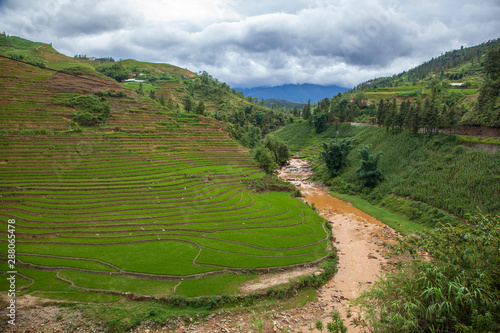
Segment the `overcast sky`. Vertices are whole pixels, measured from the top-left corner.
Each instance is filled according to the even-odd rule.
[[[292,83],[335,84],[346,87],[351,87],[368,79],[399,73],[452,49],[471,46],[500,37],[500,0],[400,0],[337,0],[117,0],[0,0],[0,31],[36,41],[51,43],[58,51],[70,56],[81,54],[100,57],[111,56],[117,60],[131,58],[143,61],[170,63],[196,72],[205,70],[220,80],[240,87],[270,86]]]

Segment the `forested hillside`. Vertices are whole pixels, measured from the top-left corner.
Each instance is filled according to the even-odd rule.
[[[500,40],[498,39],[477,46],[448,52],[441,56],[411,70],[389,77],[374,79],[360,84],[354,89],[346,93],[337,95],[332,98],[328,97],[319,102],[316,108],[302,113],[304,119],[313,118],[320,128],[322,122],[334,123],[357,122],[375,124],[398,130],[402,128],[415,132],[423,128],[429,132],[452,130],[463,125],[493,127],[500,127],[500,116],[499,99],[500,94],[498,77]]]
[[[491,214],[500,211],[498,196],[500,190],[498,178],[500,161],[498,153],[500,118],[500,40],[498,39],[477,46],[449,52],[416,68],[391,77],[375,79],[364,83],[349,92],[324,99],[315,105],[307,104],[300,112],[301,121],[297,121],[276,132],[276,136],[288,144],[292,152],[304,154],[314,159],[317,173],[316,177],[329,185],[337,192],[358,195],[416,221],[433,225],[437,222],[452,222],[481,210]],[[490,144],[492,152],[478,151],[466,148],[477,143]],[[455,135],[469,130],[480,137]],[[352,122],[361,127],[350,126]]]

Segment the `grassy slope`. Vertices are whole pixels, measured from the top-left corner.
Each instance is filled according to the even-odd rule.
[[[444,210],[455,216],[462,217],[477,212],[478,208],[487,213],[494,213],[500,211],[500,201],[497,196],[500,191],[500,155],[496,153],[477,151],[457,145],[457,137],[452,135],[440,135],[431,137],[423,135],[416,137],[411,136],[406,133],[394,134],[387,133],[385,129],[373,127],[356,127],[348,125],[341,125],[337,129],[333,126],[323,133],[316,136],[312,127],[306,122],[296,122],[276,132],[277,136],[289,144],[293,152],[300,152],[312,157],[320,151],[320,142],[336,137],[337,133],[339,138],[348,137],[353,139],[353,148],[349,156],[349,165],[341,176],[333,182],[337,191],[354,194],[360,191],[355,170],[360,166],[360,156],[358,149],[365,145],[369,145],[373,153],[383,151],[379,166],[387,179],[370,193],[365,193],[364,197],[389,208],[412,219],[432,226],[437,220],[453,222],[454,217],[445,214]],[[432,210],[437,207],[441,212]],[[324,170],[319,168],[320,173]]]
[[[34,280],[25,292],[42,291],[71,291],[87,288],[167,295],[173,291],[173,281],[163,282],[147,274],[183,276],[211,272],[300,264],[324,257],[327,253],[328,242],[322,219],[308,207],[283,193],[254,194],[241,181],[262,176],[245,149],[231,140],[224,131],[224,124],[209,118],[170,110],[146,96],[142,96],[95,71],[96,64],[89,60],[68,58],[47,45],[10,37],[9,45],[2,36],[0,55],[22,54],[25,59],[43,61],[45,66],[37,67],[0,57],[2,104],[0,108],[0,187],[2,191],[0,217],[3,222],[1,241],[5,262],[7,219],[15,219],[19,272]],[[95,127],[79,127],[72,120],[76,110],[64,104],[69,98],[98,93],[111,107],[111,116]],[[172,78],[171,82],[147,87],[170,94],[176,102],[181,101],[191,87],[185,86],[195,74],[170,65],[143,63],[127,59],[124,66],[138,66]],[[179,288],[199,288],[195,293],[234,293],[236,284],[254,275],[226,275],[208,278],[211,288],[201,288],[203,278]],[[210,113],[223,101],[228,109],[250,103],[228,91],[215,95],[197,89],[193,95],[195,100],[204,98]],[[78,66],[86,68],[85,75],[70,75],[50,70],[73,69]],[[277,238],[281,240],[272,246],[261,240]],[[83,282],[76,271],[89,277]],[[76,287],[70,287],[66,280],[73,282]],[[126,91],[122,96],[115,93],[120,90]],[[2,262],[2,271],[8,267]],[[297,249],[298,245],[311,245]]]

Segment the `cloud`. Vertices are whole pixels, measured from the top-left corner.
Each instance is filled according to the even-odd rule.
[[[0,2],[0,28],[8,33],[40,41],[51,42],[59,50],[68,55],[81,54],[171,63],[194,71],[205,70],[221,80],[237,86],[274,85],[289,83],[312,83],[351,86],[377,76],[390,75],[408,69],[444,52],[462,46],[470,46],[498,37],[500,8],[497,0],[458,1],[446,0],[440,1],[422,0],[417,3],[388,0],[294,1],[201,0],[163,1],[107,0],[78,2],[66,0],[10,0]]]

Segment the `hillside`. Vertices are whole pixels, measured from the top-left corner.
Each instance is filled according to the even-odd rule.
[[[329,255],[331,244],[324,222],[311,208],[284,192],[256,192],[247,184],[261,180],[264,174],[257,166],[246,149],[229,137],[226,124],[207,116],[216,114],[227,117],[243,114],[249,117],[258,111],[260,119],[275,119],[278,113],[252,103],[205,73],[198,75],[171,65],[146,63],[129,60],[116,63],[62,55],[46,44],[34,43],[13,37],[2,36],[0,40],[0,90],[2,101],[0,108],[0,217],[4,227],[0,240],[5,245],[15,225],[16,263],[9,268],[7,253],[1,255],[0,269],[4,272],[15,268],[19,273],[17,280],[18,295],[31,294],[48,298],[84,301],[102,298],[116,302],[132,295],[187,296],[238,294],[240,284],[257,276],[262,270],[321,261]],[[128,83],[118,77],[121,72],[139,77],[143,76],[145,81]],[[275,125],[271,121],[262,127],[263,131]],[[8,289],[3,278],[2,290]],[[105,293],[110,291],[115,293],[108,298]]]
[[[453,110],[456,125],[462,125],[500,127],[500,111],[495,101],[500,93],[497,86],[490,83],[487,72],[488,63],[487,54],[500,48],[500,38],[475,46],[451,51],[407,71],[388,77],[377,78],[360,84],[346,94],[346,99],[364,101],[364,104],[379,104],[381,100],[386,102],[396,98],[398,106],[403,100],[411,103],[431,97],[436,103],[439,111],[444,108]],[[356,115],[359,121],[367,121],[376,114],[368,114],[362,111]]]
[[[298,103],[306,103],[310,100],[313,104],[321,100],[325,97],[331,97],[336,95],[340,92],[344,92],[348,90],[348,88],[331,85],[301,84],[287,84],[287,85],[268,87],[240,88],[235,88],[235,89],[243,92],[245,96],[251,96],[260,99],[278,99]]]
[[[396,133],[389,133],[384,129],[370,126],[332,125],[320,134],[315,133],[314,126],[305,121],[297,121],[274,133],[275,135],[288,144],[293,153],[304,154],[313,159],[318,179],[330,185],[334,192],[360,196],[389,209],[417,222],[433,226],[437,221],[454,223],[459,218],[464,218],[469,214],[476,214],[478,209],[487,214],[494,214],[500,211],[500,201],[498,197],[500,190],[500,153],[476,150],[465,147],[459,136],[442,134],[430,137],[424,134],[414,136],[406,132]],[[347,157],[347,165],[340,175],[333,179],[329,177],[324,162],[318,157],[322,150],[321,143],[344,138],[352,139],[352,147]],[[379,168],[386,179],[372,190],[361,186],[356,173],[361,163],[360,149],[365,146],[369,146],[372,153],[382,152]]]

